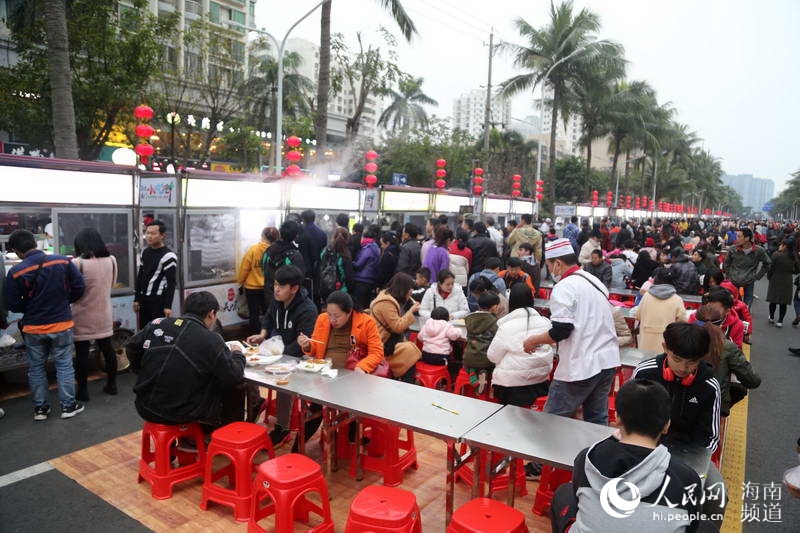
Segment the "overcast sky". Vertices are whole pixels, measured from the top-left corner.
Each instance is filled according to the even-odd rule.
[[[645,79],[657,90],[660,102],[670,101],[678,112],[676,119],[689,125],[703,140],[704,146],[721,159],[724,171],[731,174],[746,174],[775,179],[777,194],[793,171],[800,169],[797,129],[800,125],[800,106],[797,94],[800,87],[800,0],[575,0],[576,7],[587,7],[600,15],[602,26],[601,37],[618,41],[625,49],[629,79]],[[548,22],[549,0],[402,0],[420,34],[399,49],[401,67],[412,75],[425,77],[424,91],[440,103],[432,112],[442,116],[451,116],[453,100],[463,92],[486,84],[488,31],[493,27],[502,40],[521,42],[513,28],[513,20],[520,16],[538,28]],[[353,37],[358,30],[368,35],[383,24],[399,37],[399,30],[375,0],[333,0],[332,30]],[[319,0],[294,0],[290,2],[259,0],[256,9],[256,25],[279,35]],[[319,42],[319,16],[316,12],[294,30],[292,35]],[[494,83],[501,82],[515,73],[508,56],[495,56]],[[511,116],[521,118],[534,113],[530,94],[514,99]]]

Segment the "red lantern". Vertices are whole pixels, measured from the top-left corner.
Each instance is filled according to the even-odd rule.
[[[135,131],[136,136],[144,138],[149,138],[155,134],[155,130],[152,126],[145,124],[141,124],[136,126]]]
[[[543,194],[539,193],[540,194],[536,194],[536,199],[540,201],[544,198]]]
[[[481,176],[476,176],[473,180],[476,186],[477,185],[482,185],[483,181],[484,183],[484,178],[480,177]]]
[[[299,147],[302,142],[302,141],[299,137],[293,136],[287,137],[286,144],[289,146],[293,148]]]
[[[544,185],[544,181],[542,180],[537,180],[536,183],[536,185],[540,186]]]
[[[474,169],[474,175],[477,176],[482,176],[484,173],[484,169],[483,169],[479,167]]]
[[[512,176],[512,180],[516,182],[517,182],[521,181],[522,177],[520,176],[522,175],[516,174]]]
[[[365,153],[365,157],[368,161],[372,161],[377,159],[378,157],[378,153],[373,150],[371,150]]]
[[[149,157],[153,154],[155,150],[152,144],[140,144],[136,146],[135,151],[139,156]]]
[[[445,167],[447,163],[446,160],[442,159],[438,159],[436,162],[436,166],[439,168]]]
[[[474,186],[473,191],[475,195],[480,195],[483,191],[483,187],[479,185],[475,185],[477,186]]]
[[[293,164],[288,166],[287,166],[285,170],[286,175],[291,176],[289,177],[294,177],[298,176],[302,174],[302,170],[301,169],[298,165]]]
[[[446,185],[446,181],[443,179],[437,179],[435,183],[436,187],[440,189],[443,189]]]
[[[146,105],[138,105],[134,110],[134,114],[135,118],[142,120],[149,120],[153,118],[154,112],[152,108]]]
[[[290,161],[295,162],[300,161],[303,157],[303,156],[300,152],[293,150],[289,151],[286,155],[286,159]]]
[[[591,206],[593,207],[597,207],[598,203],[596,200],[594,200],[591,202]]]
[[[513,182],[511,186],[512,186],[513,189],[521,189],[521,183],[517,182]]]
[[[592,192],[592,196],[595,197],[599,196],[598,195],[598,191],[597,190],[593,190]]]
[[[521,191],[515,189],[511,191],[512,196],[517,197],[521,195]]]
[[[537,192],[541,193],[544,192],[544,188],[542,187],[537,187],[536,189],[536,193]]]
[[[378,165],[377,164],[373,162],[369,162],[364,166],[364,170],[369,173],[373,173],[377,171],[378,167]]]
[[[378,180],[376,176],[373,174],[369,174],[365,176],[364,180],[365,182],[370,188],[376,184]]]
[[[440,168],[436,170],[435,174],[437,178],[445,178],[447,174],[446,170],[442,168]]]

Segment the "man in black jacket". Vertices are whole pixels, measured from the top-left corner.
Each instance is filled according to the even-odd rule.
[[[269,336],[280,335],[284,345],[283,354],[300,358],[302,351],[296,339],[301,333],[311,338],[317,318],[317,309],[302,284],[304,279],[301,270],[291,265],[280,267],[275,273],[274,298],[263,318],[261,332],[248,338],[247,342],[251,344],[259,344]],[[274,445],[278,445],[290,435],[288,429],[292,402],[292,398],[289,394],[277,393],[277,423],[270,436]]]
[[[315,212],[312,210],[306,210],[301,213],[301,218],[303,223],[302,230],[298,239],[298,244],[305,266],[305,277],[312,282],[305,285],[314,297],[317,291],[320,259],[321,254],[327,245],[327,237],[324,231],[315,224]]]
[[[707,327],[694,323],[675,322],[668,325],[664,332],[664,354],[641,362],[636,368],[632,377],[636,379],[647,379],[660,383],[667,389],[672,403],[670,428],[662,441],[668,448],[671,454],[698,470],[701,475],[707,473],[706,488],[723,485],[722,477],[710,459],[719,444],[720,434],[719,430],[721,407],[721,390],[712,366],[704,358],[712,352],[720,349]],[[708,500],[703,509],[706,514],[724,514],[725,501]]]
[[[674,270],[676,277],[675,285],[676,291],[680,294],[685,294],[694,295],[699,293],[700,286],[699,279],[696,268],[682,248],[673,248],[670,252],[670,257],[671,261],[670,270]]]
[[[214,428],[244,418],[244,391],[237,386],[242,382],[245,362],[240,348],[231,352],[220,335],[211,331],[217,317],[219,305],[215,297],[206,290],[190,294],[184,305],[185,314],[178,318],[156,318],[129,341],[125,348],[133,371],[138,374],[134,391],[136,395],[135,406],[140,416],[147,421],[160,424],[175,425],[197,422]]]
[[[347,245],[348,249],[350,252],[352,261],[355,261],[359,252],[361,248],[361,241],[364,229],[364,225],[360,223],[353,224],[352,233],[348,240]]]
[[[403,229],[402,240],[403,242],[400,248],[400,252],[397,267],[397,272],[402,272],[414,277],[421,266],[421,245],[418,240],[419,230],[415,224],[411,223],[406,223]]]
[[[280,227],[279,231],[280,235],[280,239],[269,246],[264,254],[262,262],[262,268],[264,275],[264,289],[267,297],[267,301],[271,301],[275,277],[275,272],[281,267],[287,265],[293,265],[298,268],[301,272],[306,273],[306,266],[302,255],[298,247],[294,241],[298,238],[301,228],[297,222],[290,220],[286,220]]]
[[[474,224],[475,235],[469,239],[467,245],[472,251],[473,255],[470,272],[470,276],[485,269],[486,260],[491,257],[499,257],[496,246],[489,236],[486,225],[482,222],[478,222]]]

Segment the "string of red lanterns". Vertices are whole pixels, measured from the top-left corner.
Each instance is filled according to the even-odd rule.
[[[536,196],[535,196],[538,201],[541,201],[544,197],[543,193],[544,191],[544,181],[542,180],[537,180],[536,183]]]
[[[521,181],[522,177],[518,174],[512,175],[512,183],[511,185],[512,189],[511,193],[513,197],[518,197],[522,194],[520,188],[521,190]]]
[[[441,158],[436,160],[436,166],[435,175],[436,177],[435,186],[441,190],[445,188],[447,184],[446,180],[444,179],[447,175],[447,172],[445,168],[447,164],[446,160]]]
[[[592,197],[591,206],[593,207],[597,207],[598,203],[599,194],[597,190],[593,190],[592,193]]]
[[[473,169],[473,191],[474,195],[481,195],[483,191],[484,178],[482,177],[484,173],[484,169],[478,167]]]
[[[607,190],[606,201],[606,205],[609,209],[612,206],[613,202],[613,192],[609,190],[608,192]]]
[[[139,158],[140,164],[147,165],[150,157],[155,151],[154,146],[148,142],[155,132],[154,128],[148,124],[145,123],[136,125],[135,132],[136,136],[143,140],[135,147],[135,151]],[[138,106],[134,110],[134,117],[141,121],[146,122],[152,119],[154,115],[153,108],[143,104]]]
[[[378,180],[375,174],[378,170],[378,166],[375,162],[378,158],[378,153],[373,150],[370,150],[365,153],[365,158],[368,162],[365,164],[364,169],[368,174],[364,177],[364,181],[369,189],[373,188],[376,184]]]
[[[302,144],[302,140],[299,137],[291,136],[286,139],[286,144],[292,149],[286,154],[286,158],[292,163],[285,168],[285,174],[290,177],[298,177],[302,175],[302,168],[296,163],[303,159],[303,155],[297,149]]]

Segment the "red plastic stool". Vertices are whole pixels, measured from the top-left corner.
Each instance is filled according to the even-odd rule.
[[[561,485],[571,481],[572,477],[572,473],[568,470],[558,469],[547,465],[543,465],[539,486],[536,493],[533,508],[534,513],[541,516],[546,516],[549,512],[554,492]]]
[[[467,486],[472,487],[474,480],[473,473],[474,456],[473,456],[456,470],[456,479],[465,483]],[[518,496],[523,497],[528,494],[524,467],[524,461],[521,459],[513,459],[517,462],[516,467],[516,492]],[[489,491],[488,496],[495,492],[509,489],[510,469],[507,465],[506,472],[493,477]],[[485,468],[482,468],[480,474],[480,488],[479,495],[484,496],[483,486],[486,482],[486,475]],[[480,449],[480,456],[481,464],[485,465],[488,458],[488,451]],[[493,457],[492,468],[496,467],[505,457],[495,454]],[[462,456],[467,452],[466,445],[462,443],[460,451]]]
[[[369,419],[362,419],[363,434],[371,439],[366,449],[367,453],[360,457],[356,456],[358,450],[356,446],[352,446],[353,452],[349,473],[351,477],[356,478],[357,461],[362,461],[363,470],[381,473],[383,477],[384,485],[392,487],[402,484],[404,471],[411,467],[418,468],[413,432],[406,429],[406,438],[401,441],[400,436],[401,428],[385,422]]]
[[[447,365],[433,365],[422,362],[416,362],[416,381],[420,384],[428,388],[451,391],[451,380]],[[444,389],[440,386],[444,383]]]
[[[293,533],[295,520],[308,523],[310,513],[314,513],[324,519],[321,524],[306,531],[317,533],[334,533],[334,527],[330,507],[328,489],[319,464],[301,454],[286,454],[259,465],[253,487],[253,494],[248,533],[266,533],[265,529],[258,525],[259,521],[275,513],[275,533]],[[309,500],[306,495],[311,492],[319,493],[321,506]]]
[[[471,383],[467,372],[462,368],[457,375],[453,391],[456,394],[487,401],[491,401],[491,381],[487,382],[486,388],[482,394],[478,395],[474,392],[475,390]]]
[[[548,396],[539,396],[534,402],[534,407],[533,405],[534,410],[538,411],[543,412],[545,406],[548,398]]]
[[[199,425],[194,423],[173,426],[145,422],[142,432],[141,451],[139,466],[138,482],[145,480],[151,484],[151,494],[154,499],[167,499],[171,497],[173,488],[175,484],[202,476],[206,456],[203,433]],[[176,440],[182,437],[193,437],[197,446],[197,452],[186,452],[176,449]],[[172,457],[177,457],[180,467],[172,468]]]
[[[501,502],[486,498],[476,498],[463,505],[454,512],[451,522],[446,529],[447,533],[529,533],[523,513]]]
[[[208,449],[200,508],[207,510],[209,500],[233,508],[236,521],[248,521],[250,516],[253,481],[253,473],[256,466],[253,461],[258,452],[266,450],[270,458],[274,458],[275,454],[265,427],[259,425],[242,422],[234,422],[214,431]],[[213,458],[217,455],[224,455],[230,460],[229,464],[215,472],[213,470]],[[224,488],[214,483],[224,477],[228,478],[228,488]]]
[[[347,522],[345,528],[345,533],[422,533],[420,511],[413,493],[405,490],[377,485],[367,487],[360,492],[352,502]]]

